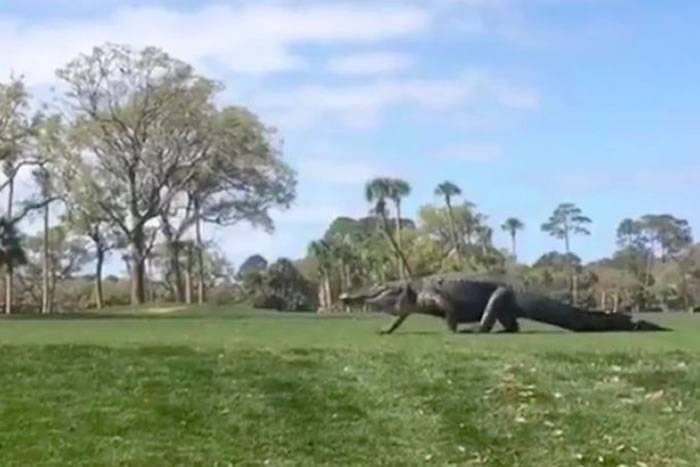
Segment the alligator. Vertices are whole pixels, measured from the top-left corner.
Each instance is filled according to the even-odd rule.
[[[635,321],[628,314],[587,310],[561,302],[504,277],[465,274],[461,273],[446,273],[427,276],[408,280],[401,280],[373,286],[341,295],[340,299],[346,306],[365,305],[396,316],[389,328],[379,333],[390,334],[396,330],[410,314],[425,314],[445,319],[450,332],[458,332],[459,323],[478,323],[469,331],[481,333],[491,332],[497,320],[505,332],[514,333],[519,332],[518,317],[544,323],[576,332],[633,331],[665,331],[669,329],[644,320]]]

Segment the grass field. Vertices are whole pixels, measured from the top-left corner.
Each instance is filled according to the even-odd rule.
[[[700,466],[700,318],[687,315],[652,316],[674,328],[675,332],[628,334],[574,334],[541,327],[526,327],[519,335],[450,335],[441,320],[411,316],[393,336],[378,336],[375,332],[389,320],[381,314],[325,317],[208,308],[159,313],[164,310],[116,311],[100,316],[0,319],[0,466],[86,465],[170,466],[283,465],[442,465],[547,466],[597,465],[662,466]]]

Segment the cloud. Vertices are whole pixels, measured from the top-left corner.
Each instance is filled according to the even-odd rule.
[[[393,73],[410,69],[414,64],[413,58],[406,54],[390,52],[372,52],[345,56],[336,58],[329,62],[328,67],[330,71],[337,74],[352,75],[372,75]]]
[[[296,225],[310,225],[325,226],[329,225],[331,221],[340,216],[359,217],[367,214],[368,209],[357,205],[351,205],[348,203],[326,204],[318,204],[314,205],[311,201],[302,206],[301,204],[289,210],[275,214],[274,218],[275,222],[283,226]]]
[[[700,166],[696,165],[689,166],[668,168],[658,167],[620,168],[616,170],[610,167],[605,170],[578,170],[573,173],[561,174],[555,174],[548,176],[548,180],[556,180],[562,189],[581,192],[608,191],[632,190],[662,192],[683,191],[696,188],[700,183]]]
[[[495,106],[513,110],[531,111],[538,108],[540,99],[537,93],[530,89],[512,84],[501,78],[481,70],[471,70],[454,79],[386,79],[364,84],[339,86],[317,85],[305,85],[297,88],[266,94],[255,101],[256,107],[269,116],[278,125],[286,129],[301,129],[311,127],[320,123],[344,125],[356,129],[372,128],[378,124],[383,112],[391,107],[404,105],[431,112],[446,112],[457,109],[464,111],[485,106]]]
[[[340,204],[314,204],[308,202],[284,212],[275,211],[271,213],[275,223],[275,232],[270,234],[245,224],[222,228],[212,228],[205,232],[206,237],[214,240],[221,249],[236,265],[240,265],[248,256],[257,253],[261,254],[269,260],[273,261],[279,257],[290,257],[295,258],[303,256],[308,242],[313,238],[320,237],[333,219],[342,216],[358,217],[366,215],[366,210],[359,206],[353,207]]]
[[[499,144],[491,143],[463,143],[452,145],[437,151],[434,155],[436,157],[453,160],[477,162],[489,162],[497,160],[501,158],[503,154],[503,149]]]
[[[0,43],[13,54],[0,54],[0,69],[24,73],[31,84],[54,81],[54,71],[79,54],[107,41],[130,44],[136,48],[155,44],[173,55],[201,67],[214,65],[231,72],[254,73],[275,73],[303,68],[307,64],[304,56],[294,51],[295,46],[309,44],[370,44],[383,40],[417,34],[430,28],[431,16],[418,7],[339,4],[311,4],[296,6],[251,3],[237,6],[208,6],[192,11],[182,11],[160,7],[123,7],[112,11],[107,18],[53,19],[30,22],[11,17],[0,17]]]
[[[396,174],[396,169],[391,170],[371,163],[360,161],[331,159],[318,157],[303,159],[299,165],[299,177],[305,180],[316,182],[321,182],[336,185],[356,185],[363,184],[368,180],[374,177],[385,175],[389,173]]]

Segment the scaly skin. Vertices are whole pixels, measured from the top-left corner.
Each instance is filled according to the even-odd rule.
[[[609,314],[577,308],[526,290],[522,287],[503,278],[455,273],[435,275],[406,281],[396,281],[370,287],[353,293],[344,294],[339,298],[347,305],[366,304],[396,316],[395,320],[383,334],[389,334],[395,331],[411,313],[424,314],[444,318],[450,330],[456,332],[459,323],[478,323],[476,332],[490,332],[497,320],[507,332],[519,332],[518,318],[524,318],[553,325],[576,332],[635,331],[667,330],[657,325],[644,321],[633,321],[630,316],[623,314]]]

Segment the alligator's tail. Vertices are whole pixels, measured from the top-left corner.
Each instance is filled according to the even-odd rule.
[[[642,320],[634,321],[630,315],[619,313],[609,314],[602,312],[583,310],[546,297],[524,294],[518,294],[517,301],[520,316],[536,321],[541,322],[577,332],[633,331],[668,331],[668,329],[651,322]]]

